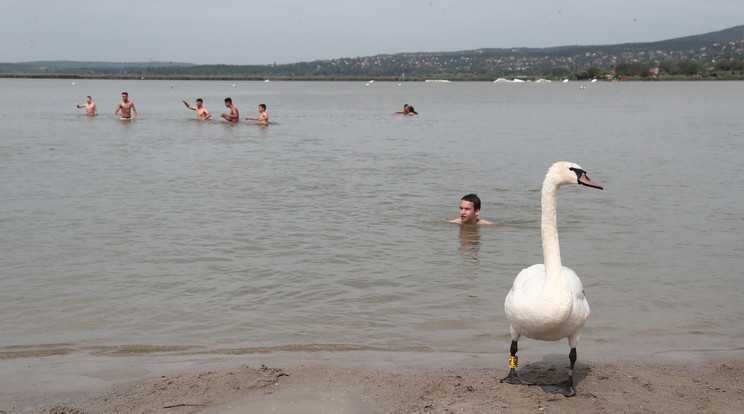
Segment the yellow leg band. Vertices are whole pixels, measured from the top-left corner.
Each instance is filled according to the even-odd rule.
[[[509,368],[513,368],[516,369],[518,365],[518,357],[516,356],[510,356],[509,359]]]

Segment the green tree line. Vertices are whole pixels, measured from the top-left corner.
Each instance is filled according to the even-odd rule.
[[[723,59],[716,61],[712,68],[707,68],[699,61],[692,59],[681,59],[677,57],[669,57],[658,63],[658,77],[671,76],[679,77],[706,76],[718,77],[723,76],[740,76],[744,74],[744,62],[734,59]],[[620,61],[613,68],[615,77],[644,78],[657,75],[651,71],[648,62],[636,61],[632,62]],[[612,74],[611,70],[593,66],[570,72],[564,72],[564,77],[580,80],[604,77]],[[543,74],[550,76],[556,75],[557,71],[553,70]]]

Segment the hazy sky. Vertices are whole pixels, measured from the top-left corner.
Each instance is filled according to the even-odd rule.
[[[453,51],[492,47],[498,48],[609,44],[654,41],[721,30],[744,23],[744,0],[651,0],[619,1],[585,0],[522,0],[505,2],[492,0],[406,0],[402,1],[320,0],[213,1],[203,0],[0,0],[0,62],[16,62],[36,60],[137,61],[173,61],[203,64],[269,64],[406,52]]]

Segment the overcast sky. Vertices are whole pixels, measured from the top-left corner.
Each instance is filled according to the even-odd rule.
[[[383,54],[469,50],[480,48],[543,47],[573,45],[594,45],[656,41],[720,30],[744,23],[744,0],[656,0],[614,1],[592,0],[522,0],[505,2],[494,0],[405,0],[401,1],[321,0],[210,1],[205,0],[0,0],[0,63],[39,60],[121,61],[128,62],[155,60],[207,64],[272,64]]]

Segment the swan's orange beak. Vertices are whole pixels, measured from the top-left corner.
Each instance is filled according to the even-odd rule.
[[[604,188],[594,181],[593,181],[582,171],[580,177],[579,175],[578,183],[586,186],[603,190],[603,189]]]

